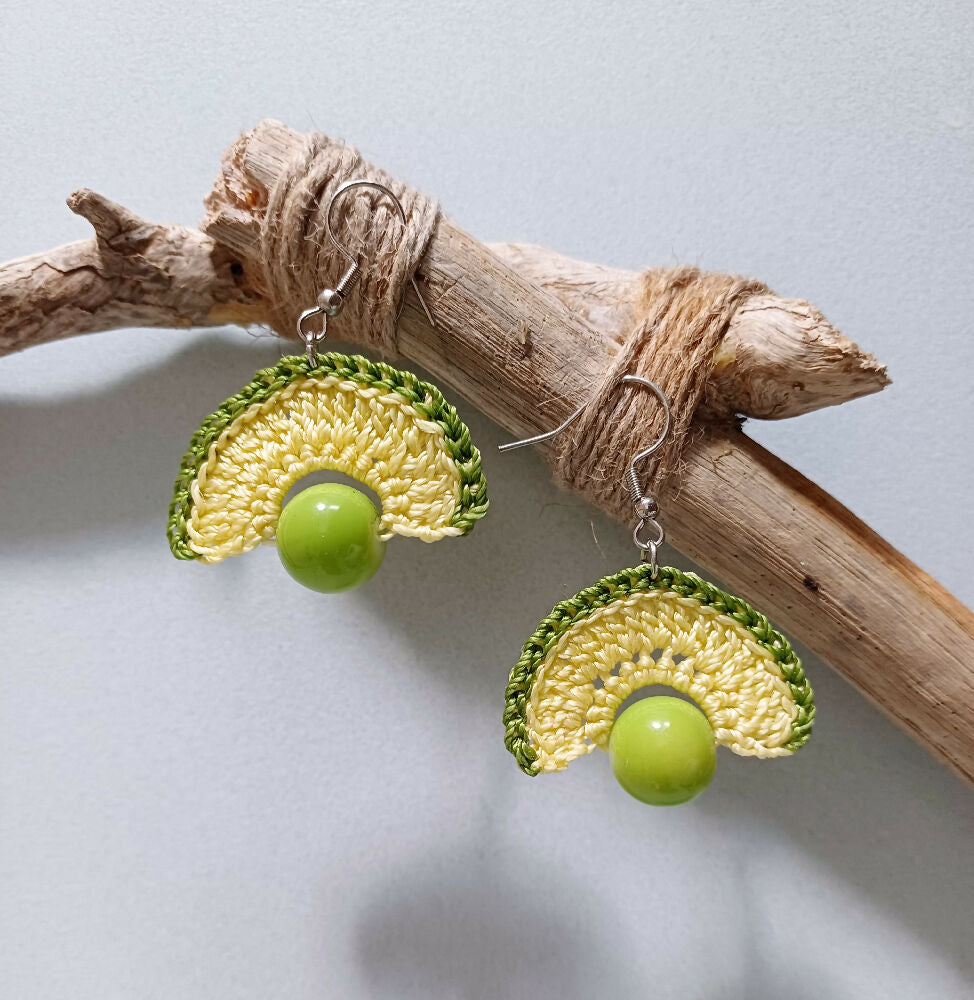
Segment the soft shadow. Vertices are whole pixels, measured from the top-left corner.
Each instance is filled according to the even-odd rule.
[[[717,777],[699,804],[714,825],[753,826],[755,818],[784,832],[796,845],[952,961],[958,969],[972,970],[969,934],[972,918],[974,799],[969,789],[908,740],[828,667],[806,652],[805,663],[816,690],[819,712],[814,740],[794,758],[762,762],[722,753]],[[458,718],[473,711],[497,719],[497,753],[503,755],[500,720],[506,676],[526,637],[556,602],[633,558],[625,532],[571,497],[552,493],[536,457],[527,452],[500,457],[494,449],[507,436],[463,403],[459,408],[484,456],[492,511],[467,538],[430,545],[403,539],[389,545],[385,565],[360,596],[420,654],[432,682],[446,687],[456,699]],[[0,459],[5,548],[57,546],[69,539],[162,525],[181,454],[202,417],[281,354],[279,341],[260,343],[214,334],[198,336],[155,368],[62,400],[0,401]],[[491,867],[480,861],[469,874],[463,853],[421,862],[402,877],[401,914],[377,912],[369,918],[375,932],[404,963],[416,948],[429,962],[436,951],[459,981],[465,982],[464,939],[503,915],[515,925],[550,918],[551,906],[542,915],[505,903],[506,879],[524,859],[498,859]],[[410,898],[445,892],[463,931],[444,918],[404,916]],[[383,962],[363,944],[379,965],[378,977],[393,975],[393,960]],[[521,932],[496,931],[517,952]],[[238,577],[228,573],[212,586],[234,588]],[[432,944],[439,933],[446,934],[447,949]],[[782,887],[801,896],[807,886]],[[472,909],[462,921],[461,904]],[[522,780],[512,766],[510,781]]]
[[[183,452],[203,418],[250,379],[258,368],[274,363],[280,356],[280,341],[249,339],[212,333],[198,335],[163,362],[126,379],[107,379],[84,393],[42,400],[0,399],[0,467],[3,471],[4,544],[7,548],[58,545],[69,536],[125,530],[156,518],[164,528],[166,512]]]
[[[633,983],[608,941],[603,941],[596,913],[588,921],[575,918],[584,887],[567,881],[564,872],[549,871],[539,857],[498,856],[493,846],[480,840],[451,849],[430,848],[409,867],[399,869],[363,906],[355,934],[356,957],[372,997],[446,997],[468,1000],[525,997],[558,1000],[569,996],[632,996]],[[530,878],[518,878],[518,873],[530,873]]]
[[[969,934],[974,911],[970,890],[974,877],[970,844],[974,835],[974,798],[968,788],[912,742],[834,671],[807,650],[799,650],[816,692],[818,712],[814,739],[793,758],[764,761],[740,758],[722,749],[716,779],[698,803],[712,824],[745,829],[759,822],[781,830],[791,842],[947,958],[963,973],[974,974]],[[437,650],[426,659],[432,677],[456,690],[458,699],[479,701],[476,711],[500,714],[506,677],[525,639],[555,603],[633,558],[626,532],[566,494],[553,503],[546,483],[493,451],[505,435],[469,411],[464,416],[484,453],[492,511],[469,537],[415,553],[416,545],[390,546],[385,568],[362,595],[380,614],[396,617],[403,641],[418,650]],[[400,580],[419,571],[425,580],[423,587],[403,587]],[[687,560],[672,551],[665,557],[688,569]],[[796,885],[781,889],[800,896],[808,887]],[[498,724],[497,753],[504,753]],[[503,462],[514,466],[497,475]]]
[[[806,854],[817,859],[886,914],[896,918],[968,976],[974,976],[974,955],[970,948],[970,930],[974,916],[974,858],[970,849],[974,834],[974,797],[964,784],[929,757],[881,715],[848,683],[806,650],[800,652],[815,689],[818,712],[813,740],[792,758],[756,762],[722,752],[715,781],[698,802],[715,824],[735,820],[753,825],[755,818],[781,829]],[[791,887],[799,896],[807,887]]]

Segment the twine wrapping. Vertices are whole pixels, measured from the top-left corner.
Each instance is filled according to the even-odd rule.
[[[648,494],[657,495],[679,469],[680,455],[690,434],[693,416],[706,391],[713,368],[716,350],[734,313],[748,297],[770,291],[763,283],[742,277],[702,272],[693,266],[646,271],[634,328],[578,418],[564,433],[555,462],[555,475],[561,484],[626,520],[631,519],[631,503],[621,480],[632,457],[657,438],[664,425],[664,413],[655,398],[636,385],[622,387],[619,380],[626,374],[644,376],[657,384],[670,404],[671,430],[665,443],[637,472]]]
[[[356,149],[315,132],[305,138],[303,149],[282,170],[268,195],[268,202],[261,222],[259,258],[263,267],[263,290],[270,305],[270,323],[282,336],[293,337],[298,316],[304,309],[314,306],[320,290],[335,286],[348,264],[327,236],[326,217],[334,192],[347,180],[366,179],[384,184],[398,196],[406,216],[405,228],[389,197],[372,188],[359,188],[342,195],[331,211],[332,230],[340,243],[359,259],[363,271],[340,316],[329,320],[329,334],[341,338],[344,331],[354,330],[354,335],[344,337],[367,343],[389,357],[397,354],[397,318],[407,284],[419,264],[439,219],[438,203],[368,163]]]
[[[291,336],[300,311],[313,305],[320,290],[335,286],[348,263],[327,238],[326,215],[335,190],[347,180],[368,179],[384,184],[398,196],[408,220],[405,227],[387,196],[368,187],[354,190],[337,201],[331,215],[334,234],[362,263],[361,277],[328,332],[366,343],[389,356],[397,355],[397,319],[407,282],[413,275],[437,226],[438,203],[368,163],[356,149],[316,133],[309,135],[273,184],[261,222],[260,251],[265,295],[270,304],[271,324],[284,336]],[[657,437],[665,419],[658,404],[637,387],[622,389],[619,383],[624,374],[642,375],[656,383],[670,402],[671,430],[665,445],[638,471],[647,491],[656,495],[675,473],[698,406],[706,391],[718,346],[735,311],[748,296],[769,292],[763,283],[740,277],[705,273],[694,267],[646,271],[636,324],[579,417],[562,437],[554,469],[560,483],[626,520],[630,503],[621,481],[630,458]]]

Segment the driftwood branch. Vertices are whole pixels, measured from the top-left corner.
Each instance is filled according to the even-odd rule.
[[[820,489],[729,426],[697,436],[686,451],[679,491],[665,506],[669,535],[678,548],[763,609],[783,628],[818,652],[934,754],[969,779],[974,779],[974,615]],[[401,321],[400,352],[461,392],[477,407],[517,435],[550,429],[582,403],[629,329],[641,287],[637,275],[569,260],[538,247],[504,244],[489,249],[443,218],[417,275],[437,325],[432,329],[410,292]],[[0,266],[0,353],[78,333],[120,327],[266,323],[270,311],[262,299],[257,234],[266,194],[302,139],[278,123],[264,122],[230,147],[200,230],[150,225],[91,192],[78,192],[69,204],[95,226],[96,238]],[[876,391],[886,384],[884,368],[841,335],[808,303],[769,296],[751,300],[736,314],[719,352],[709,402],[716,412],[786,417]],[[341,329],[342,339],[354,339],[354,330]]]
[[[150,224],[115,203],[85,188],[68,198],[69,207],[92,223],[96,237],[0,265],[0,354],[63,337],[123,327],[185,327],[247,321],[247,301],[237,288],[234,271],[239,268],[229,253],[199,231],[183,227]]]
[[[69,336],[118,328],[253,325],[267,322],[266,304],[245,276],[257,252],[254,218],[221,207],[209,223],[213,236],[187,227],[152,224],[91,190],[81,189],[68,198],[68,207],[92,223],[96,237],[0,264],[0,355]],[[809,302],[770,295],[751,298],[733,318],[717,359],[709,401],[717,415],[737,414],[767,419],[791,416],[879,391],[888,383],[885,368],[838,331]],[[537,246],[496,243],[488,248],[516,273],[548,291],[611,342],[620,345],[632,323],[641,290],[640,275],[577,261]],[[509,324],[515,337],[530,338],[532,328],[514,311]],[[420,329],[418,340],[428,340],[429,333]]]
[[[732,318],[716,358],[709,401],[717,406],[716,416],[739,414],[765,419],[789,417],[877,392],[888,384],[885,367],[833,327],[815,307],[803,300],[764,295],[750,297]],[[499,243],[488,246],[516,272],[552,294],[620,346],[636,319],[643,286],[640,274],[575,260],[542,247],[529,244]]]

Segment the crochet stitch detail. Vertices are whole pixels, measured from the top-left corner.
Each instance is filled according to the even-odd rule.
[[[564,769],[572,760],[597,748],[606,749],[617,709],[635,689],[664,683],[693,698],[709,719],[717,742],[742,755],[769,757],[791,754],[808,741],[815,712],[812,692],[798,658],[787,640],[755,608],[694,575],[663,566],[654,581],[648,564],[606,577],[569,600],[559,603],[529,639],[510,676],[506,693],[505,744],[528,775]]]
[[[314,369],[303,356],[284,357],[276,366],[259,371],[253,380],[203,421],[183,459],[169,512],[168,537],[175,557],[213,562],[247,551],[274,537],[284,496],[297,479],[319,469],[337,470],[373,488],[382,503],[381,528],[384,539],[395,533],[429,541],[468,533],[487,510],[486,488],[479,452],[470,441],[469,431],[439,390],[408,372],[355,355],[322,353]]]

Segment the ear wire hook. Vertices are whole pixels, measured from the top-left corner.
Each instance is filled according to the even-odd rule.
[[[653,579],[658,573],[658,550],[666,534],[656,518],[659,513],[659,503],[643,489],[636,467],[655,453],[666,442],[671,426],[671,411],[665,395],[656,383],[642,376],[623,375],[621,383],[637,384],[651,390],[664,409],[664,425],[656,440],[633,457],[623,477],[623,481],[633,505],[638,521],[633,533],[633,541],[641,551],[641,560],[650,562]],[[583,413],[584,405],[574,412],[555,429],[521,440],[503,444],[497,449],[501,452],[506,452],[550,440],[570,426]],[[647,531],[656,536],[646,538]]]
[[[312,367],[317,363],[317,346],[325,337],[328,318],[339,315],[344,307],[345,301],[361,275],[361,266],[356,256],[337,239],[332,227],[333,210],[338,199],[355,188],[368,187],[377,190],[388,197],[394,205],[405,228],[407,221],[404,209],[400,200],[385,184],[365,179],[358,179],[345,182],[339,186],[330,200],[325,217],[325,228],[332,245],[347,262],[348,266],[335,287],[323,289],[317,297],[316,305],[303,311],[297,320],[297,332],[306,345],[306,352]],[[434,321],[417,283],[414,274],[410,280],[430,325],[435,328]],[[306,327],[307,321],[321,315],[322,323],[320,331],[313,331]],[[396,317],[397,323],[404,305],[404,300],[400,302]]]

